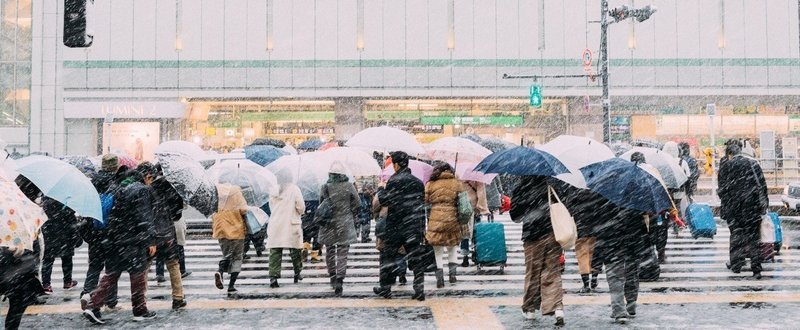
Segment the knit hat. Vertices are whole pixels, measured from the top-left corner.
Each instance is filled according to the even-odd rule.
[[[102,171],[111,172],[116,172],[119,166],[119,160],[117,156],[113,154],[107,154],[102,157],[101,169]]]
[[[329,173],[336,174],[348,175],[347,169],[345,167],[339,160],[333,162],[330,168]]]

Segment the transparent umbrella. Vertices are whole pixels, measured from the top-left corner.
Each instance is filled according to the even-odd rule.
[[[321,187],[327,181],[328,175],[328,167],[324,165],[325,163],[318,158],[318,154],[314,153],[304,153],[306,154],[284,156],[267,165],[266,169],[277,175],[279,173],[288,173],[292,176],[293,182],[295,182],[301,190],[304,200],[311,201],[319,200]]]
[[[209,156],[196,144],[191,142],[178,140],[174,140],[168,141],[162,143],[155,148],[154,153],[155,155],[168,153],[181,154],[185,155],[195,160],[201,160],[206,158]]]
[[[217,207],[218,201],[217,189],[212,181],[207,175],[200,163],[186,155],[172,153],[158,154],[159,163],[163,166],[164,177],[170,183],[187,203],[198,210],[205,216],[209,216],[215,212]]]
[[[372,151],[386,152],[399,151],[403,151],[413,156],[422,155],[426,152],[422,145],[418,143],[415,137],[411,134],[396,128],[382,126],[378,127],[367,128],[356,134],[347,141],[345,145],[351,147],[355,147]]]
[[[220,163],[211,167],[208,171],[209,178],[216,183],[226,183],[235,185],[240,187],[249,206],[260,207],[268,202],[270,196],[278,194],[278,183],[275,175],[265,168],[249,160],[235,160]]]
[[[676,189],[681,187],[688,179],[687,173],[685,172],[678,159],[658,149],[643,147],[635,147],[619,156],[619,158],[630,161],[634,152],[641,152],[645,157],[645,163],[654,167],[660,173],[665,185],[669,188]]]
[[[380,175],[381,171],[380,167],[373,157],[362,150],[349,147],[336,147],[319,152],[315,152],[320,160],[324,161],[328,169],[333,161],[340,161],[348,170],[350,175],[357,176],[375,176]]]

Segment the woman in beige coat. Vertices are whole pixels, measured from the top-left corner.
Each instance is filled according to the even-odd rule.
[[[226,272],[230,273],[228,289],[228,295],[233,295],[237,293],[234,285],[241,270],[242,264],[244,241],[246,234],[245,222],[243,217],[247,211],[247,204],[240,188],[237,186],[229,184],[218,184],[217,187],[219,199],[218,207],[218,211],[212,215],[212,237],[218,240],[223,254],[223,258],[219,263],[219,268],[215,275],[215,285],[219,290],[223,289],[223,273]]]
[[[442,162],[436,162],[430,179],[425,188],[425,195],[426,201],[431,207],[425,238],[427,243],[433,246],[437,264],[436,276],[438,289],[444,287],[443,269],[444,265],[444,251],[448,251],[449,283],[456,283],[457,248],[462,236],[462,228],[458,221],[457,214],[457,206],[458,194],[465,189],[455,176],[453,168],[449,164]]]
[[[302,279],[300,274],[303,266],[301,253],[303,246],[303,237],[301,216],[305,211],[305,204],[301,191],[298,186],[294,184],[292,175],[287,171],[280,171],[276,175],[280,186],[279,194],[270,198],[270,208],[272,212],[267,230],[268,238],[265,246],[270,249],[269,258],[269,265],[270,287],[275,288],[279,287],[277,280],[280,278],[282,253],[284,249],[289,249],[294,272],[294,283],[298,283]]]

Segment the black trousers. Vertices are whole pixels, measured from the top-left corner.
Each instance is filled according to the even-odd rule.
[[[51,279],[52,269],[55,261],[55,257],[44,257],[42,263],[42,285],[46,287],[47,286],[51,285]],[[63,280],[65,284],[72,282],[72,277],[73,265],[72,256],[63,256],[59,258],[62,260],[61,267],[62,265]]]
[[[18,329],[23,315],[28,305],[24,303],[21,299],[15,297],[13,298],[9,298],[9,306],[8,311],[5,318],[5,329],[10,330],[14,330]]]
[[[423,251],[422,244],[422,237],[416,239],[403,241],[395,240],[387,240],[380,254],[380,286],[387,287],[395,284],[396,278],[405,273],[406,264],[411,265],[414,276],[413,285],[418,286],[422,286],[424,282],[424,270],[422,262],[413,262],[420,259]],[[398,252],[402,246],[407,253],[405,257]]]
[[[82,292],[81,294],[89,294],[97,288],[101,274],[106,265],[106,259],[109,252],[105,244],[98,242],[96,243],[88,243],[88,264],[89,262],[87,273]],[[117,297],[117,291],[116,289],[110,294],[109,294],[106,300],[106,305],[111,307],[116,306],[118,300]]]
[[[731,269],[741,269],[745,262],[746,257],[749,256],[751,263],[751,270],[754,272],[762,272],[761,261],[760,236],[760,225],[757,221],[755,224],[745,225],[736,225],[731,227],[730,244],[730,259]]]

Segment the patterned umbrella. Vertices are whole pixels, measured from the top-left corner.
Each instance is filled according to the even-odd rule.
[[[33,250],[33,243],[37,236],[41,227],[47,218],[41,208],[29,200],[17,187],[15,183],[6,181],[0,181],[0,246],[15,249],[22,249]]]

